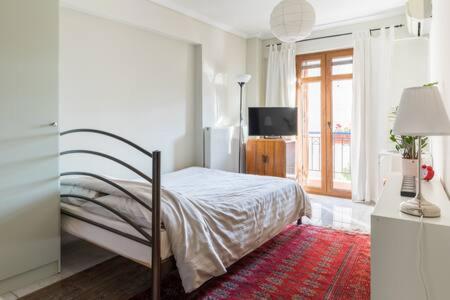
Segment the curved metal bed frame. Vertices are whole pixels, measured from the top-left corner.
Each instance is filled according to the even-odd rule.
[[[121,160],[104,153],[88,150],[72,150],[60,152],[60,156],[75,154],[85,154],[99,156],[112,161],[128,169],[147,181],[152,187],[152,203],[151,207],[128,190],[102,176],[93,173],[77,171],[61,173],[60,177],[79,175],[88,176],[104,182],[121,191],[147,210],[152,212],[152,231],[150,235],[131,219],[116,210],[101,202],[81,195],[71,194],[61,194],[60,198],[75,198],[84,200],[106,209],[134,228],[143,238],[134,236],[75,214],[63,210],[62,213],[68,216],[109,231],[152,248],[152,257],[151,261],[152,277],[152,299],[156,300],[160,299],[161,264],[161,222],[160,218],[161,186],[161,155],[160,151],[156,151],[150,152],[130,141],[117,135],[104,131],[93,129],[74,129],[66,131],[60,133],[61,136],[78,133],[91,133],[110,137],[126,144],[137,150],[152,159],[152,178],[148,177],[145,173]]]

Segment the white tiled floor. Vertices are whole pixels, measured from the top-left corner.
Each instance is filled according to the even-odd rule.
[[[306,220],[304,223],[328,227],[341,230],[357,231],[366,233],[370,232],[370,216],[373,210],[374,206],[358,203],[354,203],[350,200],[309,194],[312,208],[312,216],[311,220]]]
[[[370,215],[373,210],[372,206],[354,203],[349,200],[316,195],[310,195],[310,199],[312,207],[312,216],[311,220],[304,220],[304,224],[309,224],[328,227],[341,230],[347,230],[365,232],[370,232]],[[68,235],[64,235],[62,243],[62,269],[61,273],[27,287],[17,290],[5,295],[0,296],[0,300],[14,300],[31,293],[39,289],[64,279],[72,275],[104,261],[116,255],[91,244],[72,237]]]

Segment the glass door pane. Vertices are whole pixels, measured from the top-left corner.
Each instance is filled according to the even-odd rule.
[[[321,61],[320,59],[317,59],[313,60],[306,60],[302,62],[301,68],[302,72],[301,73],[301,77],[303,78],[320,77],[321,75]]]
[[[313,188],[322,188],[322,127],[321,129],[322,115],[321,106],[322,100],[322,84],[319,80],[318,82],[309,82],[303,84],[303,92],[306,110],[305,130],[304,149],[307,153],[306,154],[307,164],[304,164],[304,172],[306,185]]]
[[[333,189],[348,191],[351,191],[351,125],[352,103],[352,79],[345,79],[341,80],[332,80],[332,123],[331,127],[332,137],[332,160],[333,168],[332,185]]]
[[[333,75],[337,75],[352,74],[353,68],[353,57],[351,56],[346,56],[344,57],[338,57],[332,58],[332,67],[331,74]]]

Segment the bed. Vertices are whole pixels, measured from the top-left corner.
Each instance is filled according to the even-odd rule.
[[[162,175],[160,169],[160,153],[156,151],[151,153],[131,142],[113,134],[91,129],[78,129],[61,133],[63,135],[74,133],[92,133],[106,135],[121,141],[146,154],[153,159],[153,169],[151,178],[139,170],[120,160],[102,153],[84,150],[63,151],[62,155],[78,153],[101,156],[117,163],[133,171],[143,179],[136,180],[124,180],[80,171],[61,173],[62,225],[63,230],[151,268],[153,275],[152,279],[153,299],[159,299],[161,274],[177,265],[185,292],[191,292],[211,278],[224,274],[229,266],[281,232],[286,226],[310,214],[310,206],[305,192],[294,180],[233,173],[196,167],[189,168]]]

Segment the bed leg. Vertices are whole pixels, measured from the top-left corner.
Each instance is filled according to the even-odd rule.
[[[298,225],[302,225],[302,218],[299,218],[297,221],[297,225],[300,226]]]
[[[153,155],[152,186],[152,300],[160,300],[161,280],[161,247],[160,234],[161,230],[160,211],[160,206],[161,174],[161,159],[159,151],[155,151],[151,154]]]

